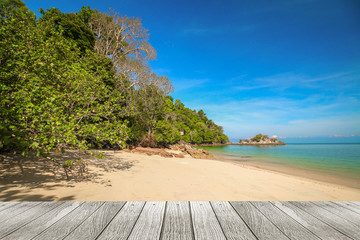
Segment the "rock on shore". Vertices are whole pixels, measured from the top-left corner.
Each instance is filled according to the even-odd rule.
[[[178,150],[188,154],[192,157],[198,159],[211,159],[215,157],[207,151],[203,149],[198,149],[194,147],[189,144],[183,143],[179,143],[181,144],[176,144],[171,146],[170,148],[173,150]]]
[[[282,141],[278,141],[280,140],[275,141],[271,141],[267,140],[263,141],[256,142],[258,141],[244,140],[240,140],[238,144],[236,145],[287,145]]]
[[[135,149],[131,150],[131,152],[138,153],[144,153],[150,156],[153,155],[159,155],[163,157],[169,157],[184,158],[184,156],[183,154],[179,154],[173,153],[166,151],[166,149],[159,148],[155,148],[145,147],[147,148],[141,147],[136,147]],[[129,151],[130,153],[130,150],[126,150],[125,148],[125,151]]]
[[[137,147],[131,150],[126,149],[122,150],[126,152],[143,153],[149,155],[149,156],[154,155],[158,155],[164,157],[169,157],[184,158],[184,154],[188,154],[192,157],[198,159],[210,159],[214,158],[214,156],[208,153],[206,150],[202,149],[198,149],[194,147],[189,144],[183,143],[179,143],[181,144],[177,144],[170,146],[170,150],[180,151],[183,153],[176,153],[172,152],[167,149],[163,148]]]

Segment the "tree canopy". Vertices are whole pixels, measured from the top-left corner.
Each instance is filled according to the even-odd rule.
[[[59,9],[53,8],[39,11],[42,15],[39,19],[19,0],[0,0],[0,133],[0,151],[16,150],[27,156],[29,151],[34,150],[40,155],[46,156],[54,149],[61,151],[70,148],[79,149],[100,148],[105,146],[125,148],[127,144],[141,143],[145,139],[153,141],[159,145],[173,144],[181,140],[190,143],[202,143],[227,142],[228,138],[223,132],[222,128],[209,119],[202,110],[197,111],[186,108],[179,99],[175,100],[169,95],[173,89],[168,77],[155,74],[147,62],[156,58],[156,50],[149,44],[147,30],[143,28],[139,19],[122,16],[114,11],[104,13],[85,7],[74,13],[62,13]]]

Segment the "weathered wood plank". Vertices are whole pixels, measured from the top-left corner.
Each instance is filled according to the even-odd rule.
[[[105,202],[84,202],[84,203],[52,225],[33,239],[42,239],[46,240],[51,239],[62,239],[65,237],[75,229],[101,206]]]
[[[127,202],[118,213],[112,220],[109,224],[99,236],[98,239],[100,240],[107,239],[111,240],[120,239],[127,239],[131,232],[146,202]]]
[[[356,206],[358,205],[351,203],[353,202],[349,202],[341,201],[342,202],[335,201],[337,202],[332,202],[332,203],[346,208],[358,214],[360,214],[360,206]]]
[[[126,202],[106,202],[101,206],[89,217],[83,222],[72,232],[66,237],[63,239],[88,239],[86,240],[95,239],[99,235],[112,219],[119,211],[123,206]]]
[[[167,204],[163,226],[162,239],[177,240],[182,240],[193,239],[193,235],[190,212],[189,202],[167,202]]]
[[[7,239],[65,239],[195,239],[311,239],[317,236],[322,239],[360,239],[359,225],[360,221],[360,205],[356,202],[231,202],[231,206],[228,202],[147,202],[129,202],[125,204],[120,202],[91,202],[85,203],[75,202],[0,202],[0,230],[0,239]]]
[[[42,202],[22,202],[22,203],[6,209],[4,211],[0,212],[0,224],[5,221],[18,215],[19,214],[23,214],[27,211],[31,209],[33,207],[40,204]]]
[[[254,235],[230,204],[229,202],[210,202],[212,207],[219,222],[227,239],[257,239]]]
[[[215,214],[209,202],[190,202],[190,206],[193,225],[195,239],[226,239],[226,238],[218,220],[217,219]]]
[[[161,231],[165,210],[166,202],[146,202],[146,203],[133,229],[128,239],[130,240],[137,239],[159,239]]]
[[[298,208],[291,204],[287,202],[272,202],[275,206],[291,217],[305,227],[322,239],[337,240],[350,240],[350,238],[335,229],[331,227],[327,224],[314,217],[308,213],[299,208]]]
[[[318,206],[323,208],[334,214],[339,216],[353,223],[359,227],[360,229],[360,215],[348,209],[332,203],[330,202],[312,202]]]
[[[271,222],[257,209],[249,202],[230,202],[231,204],[247,225],[255,235],[259,239],[267,239],[271,240],[276,239],[288,239],[288,237],[282,232]]]
[[[348,201],[348,203],[350,203],[360,207],[360,201]]]
[[[14,202],[4,201],[0,201],[0,207],[3,206],[9,205],[17,203],[20,203],[18,202]]]
[[[2,222],[1,224],[0,233],[0,238],[4,237],[8,235],[14,231],[20,228],[30,222],[36,219],[45,213],[49,211],[62,204],[62,203],[47,202],[43,202],[31,208],[27,211],[26,210],[23,214],[19,214]]]
[[[344,202],[355,207],[360,207],[360,202],[352,201],[348,201]]]
[[[345,235],[354,239],[360,239],[360,232],[357,230],[358,228],[355,224],[332,213],[310,202],[290,202],[290,203],[308,213],[320,220],[328,224],[334,228],[341,232]]]
[[[58,206],[40,217],[32,221],[4,238],[3,240],[10,240],[15,239],[20,240],[31,239],[55,223],[82,204],[82,202],[63,202],[63,204]]]
[[[328,202],[334,205],[340,206],[357,214],[360,215],[360,206],[357,206],[344,201],[338,202],[340,201],[337,201],[333,202]]]
[[[297,222],[285,213],[273,205],[269,202],[251,202],[259,211],[291,239],[300,240],[306,239],[311,240],[319,240],[319,238],[303,226]]]
[[[0,212],[7,209],[12,207],[20,203],[18,202],[1,202],[0,208]]]

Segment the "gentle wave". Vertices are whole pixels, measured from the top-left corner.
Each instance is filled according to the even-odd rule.
[[[221,158],[259,167],[268,168],[272,170],[279,170],[280,172],[289,171],[293,174],[295,169],[296,174],[304,176],[304,174],[311,176],[316,179],[325,180],[329,182],[347,185],[350,186],[360,188],[360,144],[339,143],[333,144],[313,144],[295,143],[282,146],[245,146],[237,145],[217,146],[201,147],[215,154],[222,154]],[[303,175],[298,173],[302,171]]]

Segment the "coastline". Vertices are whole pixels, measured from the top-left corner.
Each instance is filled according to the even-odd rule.
[[[25,181],[20,178],[8,179],[8,182],[1,181],[0,201],[123,201],[199,201],[203,200],[220,201],[263,201],[267,200],[280,201],[333,201],[337,200],[348,201],[360,201],[360,189],[325,182],[271,171],[265,169],[231,163],[225,159],[194,159],[187,155],[183,158],[172,158],[156,156],[149,156],[145,154],[110,150],[104,152],[104,159],[98,159],[91,161],[89,167],[90,173],[97,174],[94,179],[81,182],[61,180],[43,182]],[[47,178],[51,178],[51,174],[46,174]],[[102,165],[108,165],[105,169]]]
[[[264,142],[266,143],[261,142],[255,143],[257,142],[243,143],[235,143],[231,142],[229,143],[213,143],[197,144],[193,144],[191,145],[195,147],[212,146],[227,146],[232,145],[249,146],[277,146],[286,145],[284,142],[280,143],[276,142],[272,143]]]
[[[344,178],[341,174],[336,175],[328,174],[321,172],[313,170],[306,169],[299,167],[295,167],[272,162],[258,161],[256,157],[249,157],[245,156],[243,162],[240,157],[235,157],[224,154],[210,152],[215,156],[215,160],[225,162],[236,165],[240,166],[254,169],[258,169],[288,176],[301,178],[302,179],[312,180],[316,182],[320,182],[328,184],[337,185],[351,188],[360,189],[360,182],[354,179]],[[244,160],[246,159],[252,159],[250,160]]]

